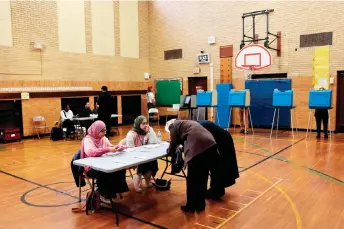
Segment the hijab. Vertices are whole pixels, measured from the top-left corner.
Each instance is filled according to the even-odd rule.
[[[87,133],[89,134],[82,140],[80,151],[81,149],[81,155],[83,159],[84,157],[84,141],[86,138],[91,139],[94,144],[97,148],[101,147],[103,144],[103,139],[105,138],[101,138],[100,139],[99,134],[106,126],[104,122],[99,120],[95,122],[89,127]]]
[[[139,135],[146,135],[147,133],[148,132],[140,128],[140,126],[143,122],[143,121],[148,119],[144,116],[139,116],[135,119],[134,124],[132,131],[133,131]]]

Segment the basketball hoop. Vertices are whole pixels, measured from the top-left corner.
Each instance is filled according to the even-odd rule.
[[[244,72],[245,80],[250,80],[252,79],[252,75],[253,75],[256,69],[257,65],[242,65],[243,68],[244,66]]]

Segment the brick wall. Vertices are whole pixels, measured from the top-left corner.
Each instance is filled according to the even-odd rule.
[[[330,49],[330,70],[332,75],[336,77],[336,71],[344,69],[344,63],[342,53],[344,46],[341,29],[344,24],[344,20],[341,16],[344,9],[344,2],[326,2],[316,1],[311,3],[299,1],[270,1],[249,3],[244,1],[240,2],[230,1],[152,1],[149,5],[150,14],[149,18],[150,28],[150,67],[153,78],[183,77],[184,88],[187,88],[187,76],[210,76],[209,65],[196,65],[196,55],[202,50],[211,54],[211,60],[214,64],[214,80],[220,80],[220,69],[219,46],[233,45],[234,51],[234,57],[238,53],[240,42],[242,38],[242,14],[258,10],[269,9],[275,10],[269,17],[269,26],[272,33],[282,32],[282,57],[277,57],[275,51],[271,51],[273,58],[272,67],[255,72],[258,74],[263,73],[287,73],[293,80],[293,89],[295,87],[298,123],[300,128],[306,128],[308,119],[308,91],[311,87],[312,63],[312,56],[313,48],[299,48],[299,35],[333,31],[333,44]],[[164,50],[175,49],[183,48],[183,59],[164,61]],[[233,82],[237,89],[244,88],[244,72],[233,67]],[[256,16],[256,31],[260,38],[265,37],[265,31],[266,21],[265,17]],[[206,43],[209,36],[215,36],[217,44],[210,46]],[[245,24],[245,32],[249,31],[253,21],[248,17]],[[197,66],[201,68],[201,74],[192,75],[192,68]],[[336,101],[336,85],[333,85],[333,106]],[[332,129],[336,120],[332,118]],[[336,113],[335,108],[332,113],[334,118]],[[251,30],[248,35],[252,34]],[[208,81],[208,89],[210,85]]]
[[[85,1],[85,7],[86,45],[87,55],[82,54],[64,53],[59,51],[58,36],[57,11],[57,5],[56,1],[11,1],[13,37],[13,47],[0,47],[0,81],[7,81],[20,80],[29,81],[34,80],[38,81],[42,80],[81,81],[144,81],[143,76],[143,72],[149,72],[149,49],[148,16],[148,2],[139,2],[139,25],[140,47],[140,59],[128,58],[119,57],[119,19],[118,2],[114,1],[116,56],[111,57],[107,56],[92,55],[92,48],[91,7],[90,1]],[[42,53],[31,50],[30,42],[41,41],[45,44],[46,48]]]

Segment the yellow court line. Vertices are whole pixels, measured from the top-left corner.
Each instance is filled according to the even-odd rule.
[[[198,223],[195,224],[206,228],[212,229],[216,229],[215,228],[205,225]]]
[[[226,220],[226,218],[219,217],[211,215],[208,215],[208,216],[222,220]]]
[[[296,219],[297,229],[302,229],[302,222],[300,214],[295,204],[291,198],[281,187],[277,186],[275,188],[285,197],[291,206],[292,209],[294,213]],[[266,181],[267,182],[271,184],[272,184],[272,181],[271,181],[265,177],[257,173],[250,171],[250,172]]]
[[[228,218],[223,222],[216,227],[215,229],[221,228],[224,225],[229,221],[240,213],[251,205],[262,196],[273,188],[279,183],[283,180],[279,180],[266,190],[263,192],[258,196],[246,205],[241,209],[234,214]]]

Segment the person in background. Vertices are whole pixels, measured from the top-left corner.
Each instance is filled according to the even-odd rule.
[[[216,160],[213,167],[210,168],[211,178],[210,188],[207,193],[207,198],[215,200],[219,200],[225,193],[225,188],[231,186],[237,182],[235,181],[239,176],[239,172],[234,144],[231,134],[223,129],[221,127],[210,121],[198,121],[201,125],[211,133],[216,141],[219,154],[216,158]]]
[[[248,109],[246,108],[240,108],[239,114],[240,118],[240,133],[247,134],[248,132],[249,125],[248,116]],[[245,122],[246,124],[246,130],[245,127]],[[245,120],[244,122],[244,118],[245,116]]]
[[[133,129],[129,131],[126,137],[125,141],[125,147],[136,147],[149,144],[153,144],[160,143],[152,127],[148,126],[147,118],[144,116],[139,116],[135,119]],[[134,177],[134,187],[137,192],[141,192],[142,175],[143,175],[146,183],[146,187],[152,187],[151,178],[155,176],[158,170],[158,164],[157,160],[156,160],[137,166],[137,173]],[[120,144],[121,146],[124,142],[122,141],[121,140]]]
[[[148,110],[152,108],[155,108],[155,100],[154,93],[152,91],[152,86],[149,86],[147,89],[147,95],[146,93],[147,99],[147,104]]]
[[[98,103],[99,106],[98,111],[98,120],[99,120],[103,121],[106,125],[108,131],[110,131],[110,123],[111,113],[112,99],[113,99],[111,95],[108,91],[108,90],[107,86],[102,86],[101,91],[102,89],[102,91],[99,96]]]
[[[327,109],[323,109],[319,108],[320,109],[315,109],[315,115],[317,130],[317,134],[316,138],[318,139],[322,136],[320,136],[321,130],[321,122],[323,122],[324,132],[324,138],[327,139],[328,137],[328,122],[329,118],[328,111]],[[325,90],[325,88],[324,87],[320,87],[319,90]]]
[[[210,170],[214,165],[216,157],[218,153],[215,140],[211,133],[199,124],[198,122],[190,120],[177,120],[173,119],[168,121],[165,127],[165,130],[170,133],[170,144],[168,149],[168,153],[173,154],[179,145],[183,145],[184,150],[184,167],[188,166],[187,179],[187,201],[186,205],[181,207],[181,210],[185,212],[193,212],[195,211],[200,212],[204,210],[206,205],[205,200],[207,192],[207,183]]]
[[[318,138],[322,137],[320,136],[321,130],[321,122],[323,122],[324,132],[324,138],[327,139],[328,137],[328,121],[329,117],[328,114],[328,110],[326,109],[315,109],[315,116],[317,129],[317,133],[316,138],[320,139]]]
[[[93,108],[92,114],[98,114],[98,111],[99,107],[98,102],[96,102],[96,106],[94,110]]]
[[[85,107],[80,111],[79,116],[82,117],[90,117],[90,115],[92,112],[90,108],[90,104],[88,101],[85,105]],[[86,129],[87,130],[91,125],[93,121],[91,120],[85,120],[81,122],[82,124]]]
[[[73,116],[74,116],[72,110],[71,110],[69,105],[67,104],[64,109],[64,110],[61,111],[60,114],[62,124],[62,128],[67,128],[67,130],[66,135],[69,136],[73,134],[75,130],[74,123],[72,120]]]
[[[90,108],[90,104],[88,101],[85,105],[85,107],[80,111],[79,116],[82,117],[90,117],[90,115],[92,112]]]
[[[95,157],[99,157],[106,153],[113,152],[122,151],[126,147],[120,146],[115,146],[111,144],[109,140],[105,136],[106,131],[106,126],[104,122],[100,121],[95,121],[90,127],[87,132],[88,134],[82,141],[80,148],[80,158]],[[101,199],[104,203],[111,204],[110,199],[115,199],[118,194],[129,191],[128,186],[126,182],[126,171],[125,169],[111,173],[105,173],[100,171],[94,170],[89,167],[85,167],[85,171],[87,176],[97,178],[97,183],[98,191],[101,197]]]

